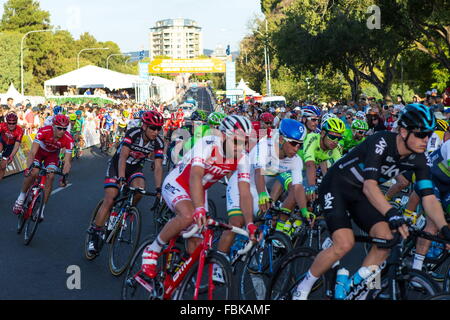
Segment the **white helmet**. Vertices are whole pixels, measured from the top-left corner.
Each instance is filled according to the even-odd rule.
[[[245,117],[236,115],[232,115],[223,119],[219,127],[219,130],[226,134],[228,136],[234,135],[236,130],[240,130],[244,132],[246,136],[250,136],[250,134],[252,130],[252,125],[249,119]]]
[[[356,115],[356,118],[363,120],[365,120],[366,116],[366,114],[362,111],[357,111],[355,117]]]
[[[338,118],[336,114],[332,113],[327,113],[323,115],[321,121],[321,126],[322,128],[324,124],[328,119],[333,118]]]

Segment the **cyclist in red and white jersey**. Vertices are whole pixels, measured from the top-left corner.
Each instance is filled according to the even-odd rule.
[[[253,201],[250,191],[250,165],[246,148],[251,131],[251,123],[248,119],[241,116],[229,116],[223,120],[219,128],[223,136],[207,136],[198,141],[190,151],[184,156],[182,161],[169,173],[163,184],[163,197],[170,209],[176,212],[177,216],[167,223],[154,242],[144,250],[142,268],[149,277],[154,278],[157,272],[157,259],[164,245],[194,222],[201,227],[206,224],[207,200],[206,190],[226,175],[237,170],[241,207],[251,239],[255,241],[255,232],[257,228],[253,223]],[[189,253],[194,248],[195,242],[191,240],[188,249]]]
[[[13,161],[14,157],[18,150],[24,133],[22,128],[17,125],[18,119],[17,115],[14,113],[8,113],[5,118],[6,122],[0,124],[0,180],[3,178],[6,170],[6,167]]]
[[[60,149],[65,149],[64,167],[61,174],[67,175],[71,170],[72,150],[75,141],[67,130],[69,124],[69,120],[67,116],[63,115],[58,115],[53,118],[53,125],[43,127],[39,130],[33,143],[27,161],[27,169],[34,163],[39,166],[43,161],[45,167],[55,172],[58,168]],[[25,170],[25,177],[21,192],[15,203],[13,211],[16,215],[22,213],[26,193],[39,173],[39,168],[34,168],[30,174]],[[54,178],[54,173],[49,173],[45,188],[44,203],[47,203],[52,189]],[[60,185],[63,186],[61,180]],[[40,219],[43,219],[42,214]]]

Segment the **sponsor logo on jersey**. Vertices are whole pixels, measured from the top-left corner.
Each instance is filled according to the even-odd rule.
[[[384,138],[380,138],[382,139],[376,144],[376,148],[375,153],[381,155],[382,155],[384,151],[387,146],[387,144]]]
[[[399,175],[400,171],[396,166],[396,165],[389,166],[387,165],[383,165],[385,166],[381,166],[381,172],[382,174],[387,176],[391,178],[395,177],[395,176]]]
[[[390,156],[389,155],[386,159],[386,161],[391,163],[395,163],[395,160]]]
[[[332,202],[334,199],[334,198],[331,193],[327,193],[324,197],[324,200],[325,204],[324,209],[328,210],[333,209]]]

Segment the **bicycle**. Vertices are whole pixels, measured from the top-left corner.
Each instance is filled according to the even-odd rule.
[[[139,188],[130,187],[125,185],[120,190],[119,194],[116,198],[110,214],[110,218],[106,221],[103,232],[100,237],[99,248],[99,253],[105,243],[110,244],[109,251],[109,268],[111,273],[116,276],[121,275],[126,269],[130,261],[139,242],[141,230],[141,217],[140,212],[137,207],[133,206],[134,197],[136,193],[146,196],[155,196],[158,194]],[[88,250],[90,232],[90,226],[85,237],[85,255],[86,259],[91,260],[95,259],[98,255],[91,255]],[[92,214],[89,226],[95,222],[97,214],[104,200],[100,200]]]
[[[422,299],[436,294],[441,291],[437,284],[424,272],[409,269],[402,263],[401,250],[403,242],[397,232],[392,240],[381,239],[355,235],[355,241],[374,244],[381,248],[392,249],[390,256],[380,267],[358,285],[351,287],[344,300],[354,300],[363,297],[367,293],[367,300],[378,299],[407,300]],[[289,300],[298,284],[302,281],[306,273],[309,269],[318,252],[309,248],[296,248],[280,261],[278,268],[270,285],[266,299],[271,300]],[[309,299],[323,298],[329,300],[335,298],[335,286],[339,261],[317,281],[310,294]],[[380,289],[372,289],[374,281],[380,276]],[[425,234],[422,235],[434,239],[433,235]],[[322,249],[329,247],[332,243],[327,243]]]
[[[21,234],[24,228],[24,244],[29,245],[33,238],[41,221],[41,217],[43,213],[45,193],[44,189],[46,184],[48,174],[52,173],[63,176],[63,183],[66,183],[67,175],[63,175],[60,170],[56,171],[50,170],[41,166],[41,164],[37,165],[33,163],[28,169],[29,173],[27,176],[29,176],[34,168],[38,168],[40,170],[38,176],[26,194],[22,212],[18,216],[17,234]]]
[[[255,224],[262,222],[258,229],[263,236],[260,242],[254,246],[250,252],[244,256],[234,249],[230,251],[230,259],[236,273],[236,266],[238,261],[244,261],[244,266],[240,278],[239,294],[241,299],[248,300],[264,300],[267,283],[274,274],[274,269],[276,261],[293,249],[293,247],[289,237],[282,232],[275,230],[276,221],[275,218],[281,211],[274,209],[269,209],[263,216],[254,220]]]
[[[136,299],[159,300],[166,299],[185,300],[196,300],[205,298],[211,300],[222,299],[229,300],[235,298],[233,277],[230,263],[224,256],[216,252],[212,247],[214,235],[214,230],[230,230],[235,233],[248,237],[248,233],[242,229],[219,222],[209,218],[206,227],[202,231],[203,240],[189,257],[183,261],[180,249],[176,246],[177,238],[172,239],[163,250],[158,260],[158,275],[153,279],[149,278],[141,269],[142,255],[146,247],[154,241],[154,237],[147,239],[136,252],[127,271],[122,288],[122,299],[127,300]],[[222,269],[223,277],[223,282],[213,281],[213,270],[215,264]],[[199,230],[197,224],[191,230],[181,236],[186,239],[192,236]],[[253,242],[249,242],[240,253],[244,254],[251,249]]]

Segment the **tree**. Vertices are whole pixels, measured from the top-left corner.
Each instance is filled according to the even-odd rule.
[[[12,31],[21,33],[25,33],[29,31],[43,29],[50,29],[50,15],[48,11],[41,10],[39,2],[34,0],[8,0],[4,5],[4,11],[2,19],[0,23],[0,31]]]
[[[0,81],[0,92],[6,92],[10,84],[13,83],[17,89],[20,85],[20,47],[21,35],[18,33],[8,32],[0,33],[0,68],[1,72]]]

